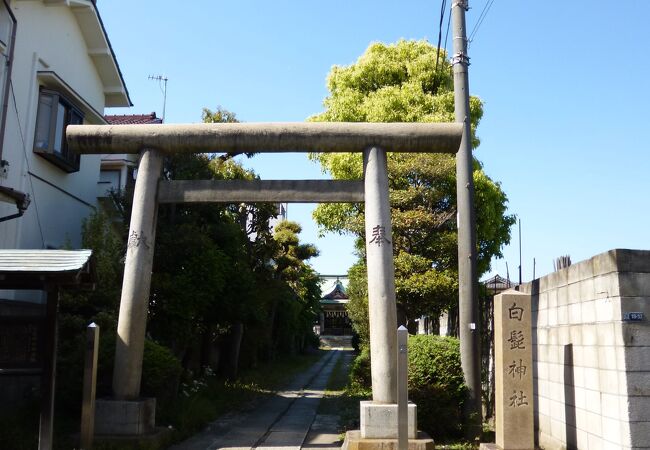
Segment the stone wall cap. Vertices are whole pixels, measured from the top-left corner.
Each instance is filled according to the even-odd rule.
[[[614,249],[598,254],[588,259],[575,263],[568,267],[548,274],[538,279],[522,284],[519,288],[520,292],[531,293],[534,291],[533,285],[539,281],[540,291],[545,291],[591,278],[612,273],[623,273],[627,272],[640,273],[650,273],[650,250],[618,249]]]

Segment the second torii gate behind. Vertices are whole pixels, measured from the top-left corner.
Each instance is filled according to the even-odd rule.
[[[244,124],[145,125],[100,126],[81,125],[67,127],[68,148],[81,154],[140,153],[141,158],[135,187],[120,306],[113,381],[113,392],[117,400],[137,399],[139,395],[148,303],[155,238],[157,203],[206,202],[365,202],[365,221],[368,279],[372,388],[374,404],[393,404],[397,402],[396,375],[396,308],[386,151],[455,153],[459,147],[462,133],[462,123],[433,124],[413,123],[250,123]],[[285,181],[160,181],[163,154],[190,152],[357,152],[364,151],[364,181],[305,180]]]

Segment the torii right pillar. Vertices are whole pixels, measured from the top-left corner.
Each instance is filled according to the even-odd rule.
[[[373,401],[361,402],[360,431],[361,439],[397,439],[397,324],[391,218],[389,197],[386,150],[376,147],[364,151],[365,228],[368,288],[371,369]],[[410,404],[408,410],[409,421],[408,434],[410,439],[415,439],[417,434],[416,405]]]

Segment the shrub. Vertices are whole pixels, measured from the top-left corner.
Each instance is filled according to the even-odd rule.
[[[176,396],[182,369],[180,362],[167,347],[146,338],[143,359],[141,395],[145,397],[156,397],[159,404],[172,400]],[[85,341],[85,329],[82,323],[77,325],[76,340],[68,339],[64,342],[67,346],[59,351],[58,362],[57,402],[58,406],[75,410],[81,407],[82,382]],[[115,345],[115,333],[113,329],[106,329],[100,325],[100,336],[97,381],[97,397],[106,397],[112,395],[112,380]],[[75,316],[62,316],[69,322],[73,319],[79,319]],[[101,322],[101,316],[97,322]]]
[[[158,403],[163,405],[167,402],[171,401],[176,397],[182,368],[180,361],[174,356],[171,350],[149,339],[145,341],[143,360],[141,395],[144,396],[156,397]]]
[[[409,337],[409,368],[408,373],[409,399],[418,405],[418,428],[428,433],[436,440],[442,440],[460,435],[462,431],[462,423],[461,408],[467,392],[461,367],[459,342],[456,338],[428,335],[418,335]],[[366,346],[353,362],[350,373],[350,381],[353,388],[358,387],[371,388],[370,355],[369,350]]]
[[[458,339],[431,335],[417,335],[409,337],[409,366],[408,379],[410,400],[418,405],[418,416],[419,428],[428,433],[437,440],[461,435],[462,422],[461,409],[467,393],[467,388],[464,382],[460,358],[460,348]]]
[[[352,385],[357,385],[357,386],[370,389],[371,383],[370,352],[368,347],[363,347],[360,353],[353,361],[350,371],[350,381]]]
[[[351,342],[351,344],[355,352],[355,353],[359,353],[361,348],[361,342],[359,334],[355,331],[353,331]]]

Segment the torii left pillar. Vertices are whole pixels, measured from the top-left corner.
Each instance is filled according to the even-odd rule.
[[[158,150],[147,149],[142,152],[135,185],[131,218],[128,238],[118,323],[113,380],[113,390],[114,398],[96,402],[96,433],[110,435],[137,435],[151,433],[155,428],[155,399],[151,398],[143,399],[139,397],[150,285],[153,262],[158,199],[158,184],[162,170],[162,156]]]

